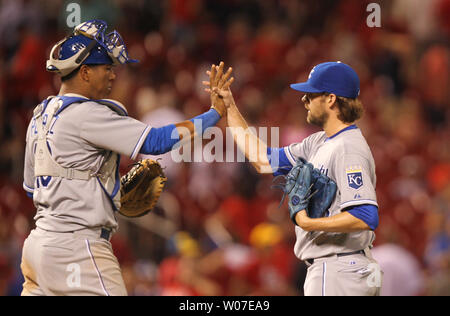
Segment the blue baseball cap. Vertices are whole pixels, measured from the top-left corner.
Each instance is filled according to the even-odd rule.
[[[62,44],[61,49],[59,53],[59,59],[63,60],[71,57],[81,50],[88,46],[94,39],[89,38],[83,35],[75,35],[70,37]],[[90,52],[88,57],[81,64],[91,65],[113,64],[113,61],[108,54],[106,49],[97,43],[94,47]]]
[[[355,71],[348,65],[340,62],[326,62],[317,65],[312,69],[306,82],[293,84],[290,87],[295,90],[307,93],[324,93],[322,92],[332,93],[338,96],[354,99],[358,97],[360,92],[360,83],[359,78]]]

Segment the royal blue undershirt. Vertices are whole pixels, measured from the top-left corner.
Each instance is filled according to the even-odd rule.
[[[159,128],[152,128],[146,138],[140,150],[140,154],[145,154],[158,155],[163,154],[172,150],[175,144],[179,143],[180,137],[177,128],[173,123]],[[217,124],[221,117],[216,110],[210,108],[210,110],[190,120],[194,125],[197,132],[201,131],[200,136],[208,128]]]
[[[348,208],[344,210],[350,213],[350,214],[366,223],[370,228],[371,230],[375,230],[378,226],[379,222],[378,211],[378,207],[374,205],[370,204],[364,204],[360,205],[356,205]]]

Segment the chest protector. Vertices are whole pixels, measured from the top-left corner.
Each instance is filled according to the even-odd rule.
[[[55,117],[72,104],[92,101],[107,106],[122,116],[128,116],[127,112],[124,106],[116,101],[107,99],[97,100],[91,100],[79,97],[71,97],[60,96],[56,97],[50,97],[37,106],[34,110],[33,117],[35,121],[37,134],[37,140],[34,161],[34,169],[35,177],[43,176],[57,177],[87,181],[95,177],[111,201],[113,206],[114,210],[120,209],[120,178],[119,171],[120,155],[112,151],[108,151],[103,156],[101,165],[99,169],[95,171],[89,170],[80,170],[72,168],[65,168],[58,164],[52,156],[48,143],[47,138]]]

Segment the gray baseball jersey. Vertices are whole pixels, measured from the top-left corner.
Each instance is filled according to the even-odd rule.
[[[338,214],[347,207],[364,204],[371,204],[378,207],[375,190],[376,183],[375,164],[370,149],[360,130],[354,124],[328,139],[325,132],[318,132],[306,138],[300,143],[296,143],[284,148],[287,159],[293,166],[298,157],[304,158],[337,183],[338,189],[336,197],[329,210],[329,217]],[[374,231],[365,231],[349,233],[333,233],[316,231],[306,232],[296,225],[295,229],[297,238],[294,250],[297,257],[301,260],[323,257],[339,253],[344,253],[364,249],[373,243],[375,236]]]
[[[35,159],[38,137],[36,117],[32,119],[27,130],[24,172],[24,189],[33,195],[33,200],[37,210],[35,218],[36,226],[47,231],[64,232],[75,231],[86,228],[95,227],[108,227],[113,230],[117,229],[117,222],[115,216],[115,210],[120,206],[117,202],[120,197],[120,178],[118,170],[119,158],[117,154],[129,156],[133,160],[137,155],[151,127],[128,116],[125,108],[117,102],[109,102],[107,105],[88,100],[70,104],[62,110],[68,98],[84,98],[80,95],[68,94],[63,97],[53,97],[41,114],[43,118],[42,122],[47,127],[48,131],[46,138],[47,147],[53,161],[66,170],[90,172],[94,175],[98,174],[105,162],[112,164],[107,174],[90,177],[86,180],[69,177],[40,176],[35,174]],[[60,102],[56,109],[61,109],[56,114],[50,121],[46,121],[47,112],[56,102]]]

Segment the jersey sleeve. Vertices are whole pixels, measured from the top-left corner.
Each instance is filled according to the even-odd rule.
[[[267,147],[267,156],[271,166],[274,176],[285,175],[289,173],[293,166],[293,164],[289,158],[288,159],[289,151],[288,153],[289,147],[277,148],[273,148]]]
[[[134,160],[139,152],[147,136],[151,129],[151,127],[133,118],[126,116],[121,116],[107,107],[94,104],[90,109],[88,117],[81,123],[80,136],[87,141],[98,147],[107,149],[129,157]]]
[[[288,146],[286,152],[288,158],[294,166],[297,159],[302,158],[310,162],[311,155],[314,147],[323,140],[325,136],[325,132],[319,132],[311,135],[302,140],[300,143],[295,143]]]
[[[379,208],[371,204],[363,204],[361,205],[352,206],[346,209],[347,212],[366,223],[370,228],[371,230],[375,230],[378,226],[379,222],[378,209]]]
[[[340,192],[341,200],[341,209],[356,205],[367,204],[378,206],[376,197],[375,186],[375,174],[367,159],[357,154],[343,154],[335,158],[335,168],[334,168],[337,186]]]
[[[288,146],[280,148],[268,148],[267,153],[268,159],[272,168],[274,176],[286,174],[290,171],[295,164],[298,158],[302,158],[308,160],[308,157],[311,150],[312,143],[318,135],[314,134],[304,139],[301,143],[294,143]]]

